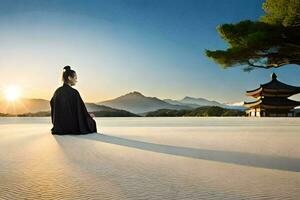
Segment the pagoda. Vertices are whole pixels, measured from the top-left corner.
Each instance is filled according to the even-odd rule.
[[[246,112],[246,116],[267,117],[295,117],[294,109],[296,106],[300,106],[300,102],[289,99],[287,98],[293,95],[300,93],[300,87],[288,85],[277,80],[277,75],[274,73],[271,75],[272,79],[269,83],[261,84],[257,89],[246,92],[246,95],[256,98],[256,101],[250,102],[244,102],[244,106],[248,108]]]

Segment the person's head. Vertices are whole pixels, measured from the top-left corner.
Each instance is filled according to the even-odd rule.
[[[66,66],[63,68],[64,70],[62,77],[62,81],[67,84],[72,86],[76,84],[77,82],[77,75],[75,71],[71,69],[71,67],[70,66]]]

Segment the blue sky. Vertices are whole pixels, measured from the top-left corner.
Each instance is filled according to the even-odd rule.
[[[179,99],[185,96],[201,97],[222,102],[227,102],[248,100],[245,95],[245,91],[253,89],[270,80],[270,74],[275,71],[281,81],[300,86],[300,68],[295,66],[289,66],[278,69],[267,70],[257,69],[250,73],[243,72],[242,68],[238,67],[224,70],[204,56],[204,49],[225,49],[226,45],[216,31],[216,26],[225,23],[232,23],[247,19],[255,20],[264,13],[261,7],[263,0],[119,0],[81,0],[17,1],[0,1],[0,73],[0,87],[12,84],[21,86],[23,90],[23,96],[50,99],[55,89],[61,85],[60,79],[63,67],[70,64],[78,73],[78,83],[77,87],[85,101],[96,102],[113,98],[132,91],[138,91],[148,96],[156,96],[163,99],[168,98]]]

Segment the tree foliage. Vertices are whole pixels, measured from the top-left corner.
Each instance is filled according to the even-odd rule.
[[[156,111],[146,113],[146,117],[181,117],[185,116],[185,117],[189,116],[198,117],[217,116],[245,116],[245,112],[240,110],[229,109],[223,108],[216,106],[202,106],[204,107],[199,107],[192,110],[180,110],[164,109],[160,109]]]
[[[272,24],[281,25],[285,27],[299,27],[300,23],[300,1],[298,0],[268,0],[263,4],[263,8],[266,13],[266,15],[261,17],[261,21],[266,22],[264,23]]]
[[[222,39],[228,43],[229,47],[225,50],[217,50],[213,51],[209,50],[205,51],[206,55],[225,68],[242,65],[246,71],[256,68],[275,68],[290,64],[300,65],[300,0],[267,0],[262,6],[266,14],[257,21],[246,20],[235,24],[224,24],[217,27],[217,30]]]

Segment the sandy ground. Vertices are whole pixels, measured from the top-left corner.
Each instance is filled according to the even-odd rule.
[[[35,118],[13,119],[0,118],[0,199],[123,199],[134,199],[141,200],[155,199],[159,200],[166,199],[174,200],[191,199],[219,200],[254,199],[300,199],[300,119],[271,119],[223,118],[97,118],[99,133],[77,136],[54,136],[50,134],[51,125],[48,118]]]

